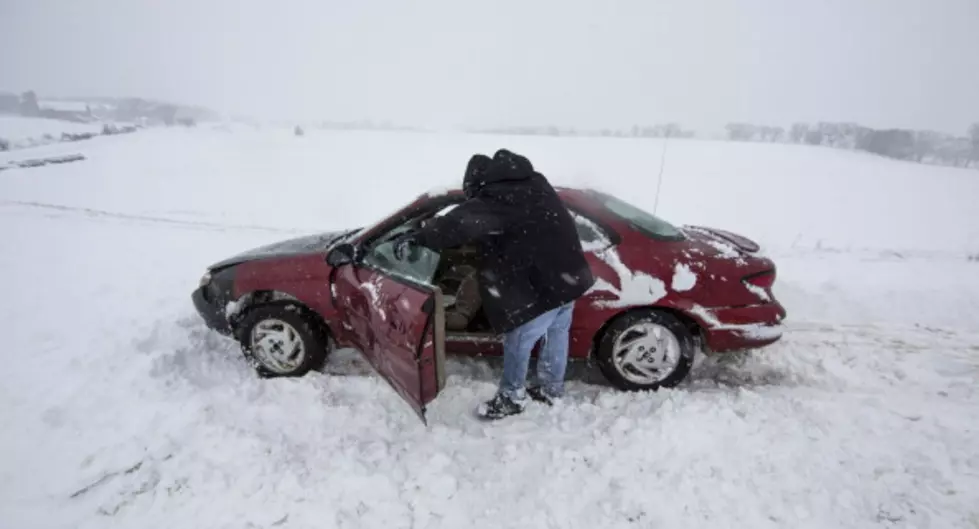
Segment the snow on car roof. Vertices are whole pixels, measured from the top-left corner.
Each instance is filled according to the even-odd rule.
[[[419,196],[433,197],[442,196],[451,194],[462,191],[460,187],[456,186],[448,185],[443,185],[431,188]]]

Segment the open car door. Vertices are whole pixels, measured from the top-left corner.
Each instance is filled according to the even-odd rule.
[[[445,386],[444,305],[441,289],[430,284],[438,265],[439,254],[423,248],[415,248],[411,258],[399,260],[393,256],[393,243],[384,242],[367,249],[361,261],[340,267],[334,279],[333,291],[343,324],[355,343],[380,376],[384,378],[427,424],[426,407]]]

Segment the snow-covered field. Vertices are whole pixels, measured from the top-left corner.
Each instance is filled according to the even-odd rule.
[[[75,134],[86,133],[97,133],[101,131],[102,124],[96,123],[76,123],[62,120],[38,118],[30,118],[15,116],[0,116],[0,138],[8,142],[11,149],[18,149],[47,144],[53,141],[59,141],[63,133]]]
[[[652,210],[662,143],[654,140],[576,139],[364,132],[265,130],[163,129],[31,149],[32,155],[82,152],[88,159],[74,164],[0,172],[0,272],[7,282],[0,308],[6,372],[0,387],[0,527],[26,528],[469,527],[692,527],[783,528],[897,527],[974,528],[979,525],[979,265],[968,257],[979,253],[979,179],[974,172],[890,161],[852,152],[796,146],[670,140],[658,213],[671,221],[729,228],[762,241],[781,268],[776,292],[789,311],[788,332],[780,344],[727,361],[701,360],[687,384],[654,394],[618,394],[584,369],[575,373],[568,402],[553,410],[534,406],[524,416],[489,425],[471,420],[470,409],[493,392],[499,365],[454,359],[447,388],[432,407],[429,428],[351,352],[338,353],[326,371],[295,380],[257,380],[234,345],[206,331],[188,299],[206,265],[231,253],[288,236],[368,223],[430,187],[457,184],[470,153],[507,147],[527,155],[554,181],[604,188]]]

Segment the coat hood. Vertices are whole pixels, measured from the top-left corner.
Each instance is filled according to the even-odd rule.
[[[512,152],[506,149],[500,149],[494,155],[492,159],[484,155],[479,154],[472,156],[467,167],[463,187],[468,197],[475,197],[484,187],[494,184],[504,182],[516,182],[532,178],[536,173],[532,164],[526,157]]]
[[[467,165],[463,182],[463,191],[467,198],[473,198],[483,184],[483,180],[486,170],[492,162],[492,159],[485,155],[481,154],[476,154],[471,157]]]

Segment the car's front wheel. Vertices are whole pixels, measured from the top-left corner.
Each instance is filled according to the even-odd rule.
[[[692,366],[695,353],[695,345],[692,334],[680,320],[668,312],[647,309],[629,312],[618,317],[609,324],[600,338],[596,350],[596,360],[604,376],[619,389],[630,391],[656,390],[662,387],[674,387],[686,377]]]
[[[298,377],[319,366],[325,361],[328,345],[328,338],[321,328],[296,305],[290,303],[261,305],[248,309],[239,322],[237,332],[244,356],[262,377]]]

